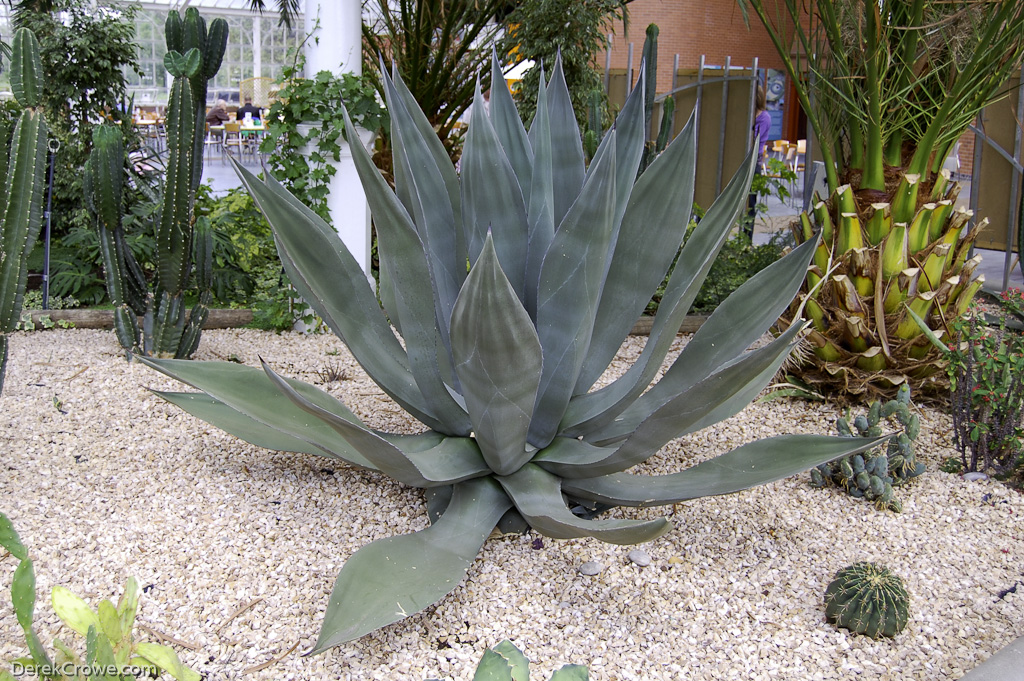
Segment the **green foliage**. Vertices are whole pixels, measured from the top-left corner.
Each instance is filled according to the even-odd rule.
[[[828,622],[847,629],[856,634],[863,634],[875,639],[882,637],[893,638],[906,627],[909,619],[909,597],[901,579],[886,567],[867,562],[859,562],[837,572],[833,580],[828,586],[825,594],[826,618]]]
[[[697,315],[709,315],[736,290],[753,276],[782,257],[784,250],[783,238],[777,235],[765,244],[753,246],[743,233],[737,233],[724,243],[694,301],[691,313]],[[645,314],[652,315],[656,313],[668,286],[670,277],[686,242],[677,251],[675,261],[646,308]],[[692,222],[687,230],[687,241],[693,235],[698,223]]]
[[[115,125],[98,125],[93,131],[93,148],[84,171],[86,204],[95,215],[107,289],[114,311],[115,331],[120,344],[129,352],[166,357],[189,358],[197,348],[212,296],[214,236],[209,217],[195,215],[194,204],[202,173],[202,134],[207,83],[219,69],[228,36],[225,19],[215,19],[208,28],[196,8],[187,9],[183,20],[173,9],[168,15],[165,28],[168,51],[163,63],[173,77],[166,120],[168,155],[159,209],[155,215],[156,269],[152,290],[144,270],[127,246],[122,211],[123,206],[125,149],[122,131]],[[186,296],[192,276],[200,292],[186,319]],[[145,317],[141,329],[138,324],[137,316]]]
[[[0,195],[0,392],[2,392],[8,354],[8,334],[14,331],[19,321],[27,279],[27,256],[37,238],[41,225],[44,165],[48,127],[39,105],[44,82],[40,60],[39,44],[30,30],[22,28],[17,31],[12,42],[11,78],[17,101],[24,108],[14,127],[9,158],[0,169],[0,181],[3,185]],[[5,131],[0,138],[7,139]]]
[[[474,681],[529,681],[529,661],[522,652],[508,640],[504,640],[495,647],[485,651],[474,675]],[[566,665],[552,673],[548,681],[588,681],[589,675],[586,667],[578,665]]]
[[[926,465],[916,461],[914,443],[920,431],[919,416],[910,412],[910,388],[905,384],[901,388],[896,399],[883,404],[877,401],[871,404],[867,413],[850,420],[850,412],[837,420],[836,427],[841,437],[876,437],[882,434],[881,424],[883,419],[902,427],[902,432],[888,442],[884,454],[882,448],[873,449],[821,465],[811,471],[811,484],[816,487],[834,485],[854,496],[872,501],[879,510],[888,509],[897,512],[902,511],[902,503],[893,495],[893,489],[922,474]]]
[[[489,115],[475,105],[458,176],[436,134],[403,82],[384,75],[395,149],[397,189],[392,191],[362,146],[353,146],[353,157],[379,231],[382,309],[365,275],[333,229],[273,179],[260,180],[237,163],[234,167],[273,229],[282,263],[301,297],[345,343],[372,380],[429,430],[411,436],[371,432],[344,404],[313,386],[284,378],[264,364],[262,370],[227,362],[140,361],[203,392],[161,394],[166,400],[260,447],[330,456],[429,491],[431,526],[416,533],[378,540],[350,555],[336,581],[315,650],[319,652],[389,625],[438,601],[457,587],[495,526],[512,523],[554,538],[592,537],[620,545],[650,541],[672,527],[667,519],[595,519],[596,511],[618,506],[666,505],[701,496],[734,493],[879,444],[882,440],[789,435],[753,442],[676,474],[651,477],[626,473],[673,439],[735,414],[767,384],[793,348],[798,326],[760,350],[743,353],[777,319],[804,277],[814,244],[805,245],[756,275],[716,310],[660,381],[651,387],[707,270],[745,205],[755,157],[750,156],[683,248],[643,355],[631,370],[607,386],[593,390],[669,267],[689,219],[697,158],[694,120],[634,185],[643,149],[644,102],[635,88],[587,172],[563,76],[557,68],[539,96],[538,118],[529,137],[508,92],[494,87]]]
[[[134,40],[134,19],[138,9],[131,3],[118,3],[115,9],[103,1],[98,6],[88,0],[56,0],[51,11],[22,11],[18,13],[18,25],[31,29],[39,39],[41,62],[45,76],[42,99],[51,129],[50,135],[61,144],[55,159],[54,189],[52,215],[52,233],[55,238],[62,237],[75,227],[89,228],[92,221],[82,202],[83,188],[81,171],[91,150],[92,128],[101,120],[123,123],[130,136],[126,143],[131,150],[141,146],[141,140],[131,127],[125,73],[138,70],[137,46]],[[137,197],[133,194],[127,198],[131,204]]]
[[[534,60],[537,65],[528,71],[517,85],[514,95],[522,119],[526,124],[532,120],[537,109],[537,93],[541,78],[541,64],[550,71],[555,63],[556,57],[560,56],[577,123],[583,129],[587,124],[589,94],[596,91],[604,93],[602,77],[593,65],[595,56],[608,45],[607,33],[611,21],[625,18],[627,14],[626,2],[622,0],[590,0],[586,2],[575,0],[523,0],[506,19],[506,33],[501,49],[503,54],[514,54],[516,61]],[[607,98],[605,94],[601,106],[603,119],[608,117]]]
[[[344,136],[344,122],[339,102],[344,102],[357,126],[375,132],[390,125],[388,117],[369,78],[346,73],[340,77],[323,70],[312,78],[301,78],[306,59],[300,50],[296,52],[295,61],[284,69],[282,77],[285,83],[267,115],[267,133],[261,147],[262,152],[269,153],[269,164],[272,175],[324,219],[330,221],[327,206],[330,180],[338,170],[331,162],[340,162],[341,142]],[[298,127],[303,124],[317,124],[304,136]],[[313,149],[308,156],[303,152],[307,146]]]
[[[13,660],[11,673],[0,669],[0,681],[11,681],[26,674],[59,681],[91,681],[102,678],[116,678],[120,681],[135,681],[136,677],[154,678],[165,672],[179,681],[200,681],[200,675],[182,663],[173,649],[165,645],[136,641],[133,632],[138,605],[139,588],[135,579],[130,577],[124,593],[115,606],[110,600],[103,600],[95,611],[64,587],[54,586],[51,599],[54,612],[67,627],[86,639],[87,653],[82,657],[58,638],[53,641],[58,654],[51,658],[44,648],[33,626],[36,596],[34,568],[27,551],[6,515],[0,512],[0,546],[20,562],[13,575],[11,595],[15,617],[25,636],[30,655]]]
[[[449,138],[461,116],[466,112],[473,97],[476,78],[486,79],[491,68],[490,51],[501,31],[501,21],[509,4],[507,0],[399,0],[380,4],[370,14],[372,20],[363,24],[363,73],[383,99],[386,87],[378,72],[378,56],[388,65],[394,64],[401,79],[405,82],[453,159],[457,158],[457,144]]]
[[[953,437],[963,471],[993,471],[999,474],[1010,474],[1019,463],[1024,435],[1021,425],[1024,407],[1024,336],[1009,327],[1024,316],[1024,294],[1016,288],[1004,291],[998,299],[1000,307],[999,315],[988,324],[982,322],[980,311],[976,307],[965,317],[954,320],[951,331],[955,342],[950,342],[945,353],[952,392]]]

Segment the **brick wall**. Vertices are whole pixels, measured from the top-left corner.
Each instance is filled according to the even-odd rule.
[[[733,65],[750,67],[754,57],[758,57],[760,68],[782,68],[782,63],[766,32],[755,15],[751,15],[750,30],[746,27],[737,0],[635,0],[628,5],[630,18],[628,34],[624,34],[622,23],[617,21],[612,28],[613,40],[611,67],[617,69],[626,69],[629,42],[634,44],[634,70],[639,68],[646,28],[651,23],[657,23],[660,29],[658,60],[658,92],[662,93],[671,89],[673,56],[680,54],[680,69],[692,69],[697,67],[702,53],[709,65],[724,65],[726,56],[731,56]],[[606,55],[601,54],[596,57],[598,68],[603,69]]]

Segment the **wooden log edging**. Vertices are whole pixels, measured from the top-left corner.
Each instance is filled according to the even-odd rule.
[[[99,329],[113,329],[113,310],[75,309],[62,309],[60,310],[25,310],[30,314],[34,325],[38,328],[42,326],[42,318],[47,317],[53,322],[65,321],[74,324],[74,328]],[[248,325],[253,321],[253,311],[248,309],[211,309],[203,329],[212,329],[236,328]],[[696,332],[708,318],[707,316],[692,315],[686,317],[680,327],[679,333],[687,334]],[[637,321],[631,331],[631,335],[649,335],[653,326],[654,316],[644,316]]]
[[[707,320],[708,316],[691,315],[684,318],[678,333],[689,334],[695,333]],[[655,317],[651,316],[642,316],[634,325],[629,335],[650,335]]]
[[[39,329],[42,325],[42,318],[47,317],[54,323],[65,321],[73,324],[75,328],[98,329],[113,329],[113,310],[75,309],[61,309],[59,310],[27,310],[23,313],[30,313],[33,324]],[[220,329],[241,327],[251,323],[253,319],[253,311],[248,309],[210,309],[203,329]],[[140,329],[143,319],[139,318]]]

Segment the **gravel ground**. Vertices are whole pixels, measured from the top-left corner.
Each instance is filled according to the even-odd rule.
[[[4,396],[0,400],[0,508],[10,516],[35,561],[38,594],[62,584],[91,603],[117,597],[131,574],[144,586],[137,635],[142,640],[174,639],[183,660],[212,679],[470,679],[483,650],[508,637],[528,654],[539,678],[565,663],[588,664],[593,679],[895,679],[954,680],[1024,632],[1024,588],[999,596],[1024,581],[1024,497],[993,481],[970,483],[936,469],[951,452],[948,417],[927,411],[917,449],[929,472],[901,491],[904,513],[881,512],[838,491],[812,489],[805,474],[736,495],[698,500],[669,509],[676,529],[643,547],[653,561],[642,569],[626,558],[631,549],[589,540],[545,540],[534,549],[535,535],[492,537],[463,583],[436,607],[323,655],[301,658],[315,640],[334,578],[349,554],[374,539],[423,528],[427,518],[420,493],[373,473],[342,468],[323,458],[261,451],[188,416],[145,390],[182,388],[146,367],[126,364],[110,331],[57,330],[14,335]],[[197,359],[235,359],[254,366],[260,355],[283,374],[323,385],[374,427],[414,433],[416,426],[367,379],[336,338],[230,330],[205,333]],[[836,629],[824,621],[822,594],[835,571],[858,560],[882,561],[903,577],[912,600],[909,628],[895,640],[874,641]],[[678,440],[644,466],[653,473],[676,470],[757,437],[784,432],[830,433],[835,415],[827,406],[781,401],[753,406],[715,428]],[[0,557],[0,661],[26,651],[6,595],[16,561]],[[37,606],[37,625],[45,642],[58,633],[56,618],[45,596]],[[620,353],[619,370],[640,351],[644,339],[631,339]],[[583,576],[577,569],[590,560],[605,566],[597,576]],[[66,630],[59,635],[82,651],[85,643]],[[345,379],[325,385],[332,370]]]

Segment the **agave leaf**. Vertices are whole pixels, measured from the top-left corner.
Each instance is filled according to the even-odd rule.
[[[343,438],[325,421],[311,418],[308,412],[294,405],[291,400],[281,393],[263,372],[255,368],[228,362],[196,362],[185,360],[160,360],[152,358],[136,357],[140,362],[204,392],[215,400],[266,426],[320,449],[323,453],[365,468],[376,469],[374,465]],[[300,381],[288,380],[289,385],[310,401],[338,417],[358,423],[358,419],[339,401],[315,387]],[[210,415],[211,421],[224,415],[222,410],[216,408]],[[207,412],[203,410],[198,416],[206,420]],[[201,402],[196,402],[194,408],[202,409]]]
[[[557,475],[574,478],[599,476],[625,470],[646,460],[672,439],[728,418],[742,410],[772,380],[792,349],[795,338],[801,329],[801,325],[793,325],[781,336],[765,347],[749,352],[737,361],[716,372],[669,401],[650,416],[613,452],[602,461],[581,463],[569,462],[562,464],[550,463],[543,468]]]
[[[611,361],[665,275],[683,238],[688,223],[693,200],[696,157],[695,117],[691,116],[683,130],[634,185],[626,185],[632,192],[625,210],[594,327],[594,335],[575,390],[577,394],[585,393],[600,376]],[[714,219],[722,210],[713,208],[706,219]],[[643,113],[642,109],[634,116],[640,121],[642,131]],[[689,263],[681,257],[680,266],[687,267]],[[713,223],[700,226],[711,231]],[[700,268],[690,270],[695,276]],[[638,96],[636,89],[630,99]]]
[[[287,380],[275,373],[264,361],[263,369],[275,387],[299,408],[325,422],[379,470],[399,481],[415,487],[425,487],[447,485],[484,475],[490,472],[474,441],[469,438],[447,438],[433,448],[425,451],[417,449],[404,452],[380,436],[362,426],[322,408],[304,397]]]
[[[473,677],[473,681],[509,681],[514,680],[512,664],[504,657],[495,651],[489,649],[484,651]]]
[[[461,213],[461,193],[458,175],[448,153],[430,122],[423,112],[398,72],[397,65],[393,63],[391,84],[409,114],[417,136],[427,149],[447,192],[455,224],[455,263],[463,263],[467,260],[466,240],[463,231],[463,219]],[[459,279],[460,283],[466,277],[464,268]],[[385,73],[381,61],[381,72]]]
[[[291,281],[303,298],[344,342],[367,373],[381,388],[407,411],[434,430],[444,431],[445,427],[433,414],[433,410],[427,405],[410,370],[405,352],[392,331],[376,300],[364,273],[341,241],[336,231],[290,194],[271,176],[263,183],[231,158],[237,173],[274,231],[279,254]],[[336,295],[336,290],[344,290],[346,295]]]
[[[591,432],[607,424],[636,400],[656,376],[684,318],[745,203],[754,167],[754,157],[751,153],[683,247],[663,297],[649,338],[640,356],[625,374],[611,384],[591,393],[574,396],[561,426],[563,432],[575,436]],[[648,169],[637,184],[637,192],[645,191],[646,182],[654,182],[661,168],[668,170],[672,161],[680,161],[687,138],[682,134]],[[672,195],[669,182],[657,188]],[[662,199],[653,194],[647,197],[648,201],[660,203]],[[689,216],[690,207],[677,206]],[[607,324],[622,323],[606,318],[602,321]],[[623,225],[633,219],[628,211]],[[673,257],[676,251],[672,247],[668,256]],[[607,346],[602,350],[607,357]]]
[[[322,448],[258,421],[203,393],[153,391],[156,395],[177,406],[192,415],[244,441],[259,447],[275,451],[305,453],[320,456],[327,454]]]
[[[589,681],[589,672],[587,667],[582,665],[566,664],[554,672],[548,681]]]
[[[586,172],[580,133],[562,67],[560,52],[556,58],[551,78],[545,89],[548,106],[548,112],[552,153],[550,158],[554,200],[553,209],[554,224],[560,226],[580,194]]]
[[[563,500],[560,479],[534,464],[527,464],[511,476],[496,477],[522,515],[533,529],[549,537],[563,539],[588,536],[615,544],[634,544],[652,540],[668,531],[673,526],[664,518],[648,521],[612,519],[600,520],[584,520],[572,514]]]
[[[551,140],[547,93],[542,74],[540,81],[535,118],[530,128],[529,139],[533,153],[533,161],[528,204],[528,231],[527,274],[525,296],[525,305],[532,318],[536,320],[537,294],[541,265],[553,239],[557,223],[554,216],[553,150]]]
[[[447,331],[442,332],[440,327],[449,323],[438,318],[432,288],[423,284],[433,280],[424,247],[410,218],[386,183],[361,145],[355,144],[352,151],[357,170],[375,216],[380,260],[385,263],[392,282],[391,291],[394,297],[397,313],[403,324],[403,331],[410,367],[420,391],[434,413],[447,427],[446,432],[461,436],[469,435],[470,429],[468,415],[452,398],[445,386],[438,360],[448,357],[447,344]],[[349,139],[358,139],[347,113],[343,112]]]
[[[377,540],[361,548],[348,559],[339,574],[327,605],[325,620],[313,652],[319,652],[354,639],[420,611],[438,601],[457,587],[485,541],[511,503],[498,485],[489,477],[456,484],[452,499],[441,518],[429,527],[415,533]]]
[[[488,233],[481,255],[470,272],[453,312],[451,334],[456,373],[459,377],[479,447],[491,470],[501,475],[512,473],[528,461],[531,455],[526,449],[527,435],[537,395],[542,366],[541,345],[530,318],[499,265],[492,238]]]
[[[564,480],[562,487],[565,492],[579,498],[606,504],[641,507],[677,503],[698,497],[728,494],[784,478],[837,458],[868,450],[887,441],[891,436],[869,439],[810,435],[785,435],[752,442],[678,473],[653,477],[620,473],[586,479]]]
[[[753,276],[724,301],[692,338],[660,381],[642,395],[608,426],[584,436],[591,442],[603,444],[628,436],[649,416],[668,401],[694,385],[734,358],[765,332],[792,300],[802,282],[817,241],[813,239],[806,242]]]
[[[516,176],[523,195],[524,205],[530,205],[530,191],[534,157],[532,147],[505,80],[495,52],[492,48],[492,76],[490,110],[490,117],[496,134]]]
[[[506,660],[511,670],[511,676],[514,681],[529,681],[529,661],[523,652],[519,650],[516,646],[506,639],[490,650],[498,654]]]
[[[461,161],[463,211],[468,242],[470,264],[477,261],[488,233],[494,238],[501,267],[518,298],[525,301],[526,264],[528,241],[528,227],[526,209],[516,176],[484,108],[478,84],[471,120]]]
[[[545,354],[538,399],[530,429],[530,442],[541,450],[555,435],[570,398],[589,345],[607,266],[608,255],[614,244],[616,227],[612,222],[616,185],[616,155],[613,146],[600,160],[598,168],[592,170],[577,201],[555,235],[541,268],[537,304],[537,331]]]
[[[450,350],[447,333],[454,303],[466,275],[466,260],[465,243],[460,234],[462,226],[457,226],[455,217],[456,203],[460,200],[456,181],[454,201],[438,200],[448,194],[448,186],[426,139],[416,122],[423,114],[418,106],[408,106],[398,92],[396,83],[382,69],[382,75],[389,113],[391,117],[396,188],[398,196],[412,217],[426,254],[435,296],[435,307],[445,348]],[[431,131],[430,135],[436,140],[436,135]]]

